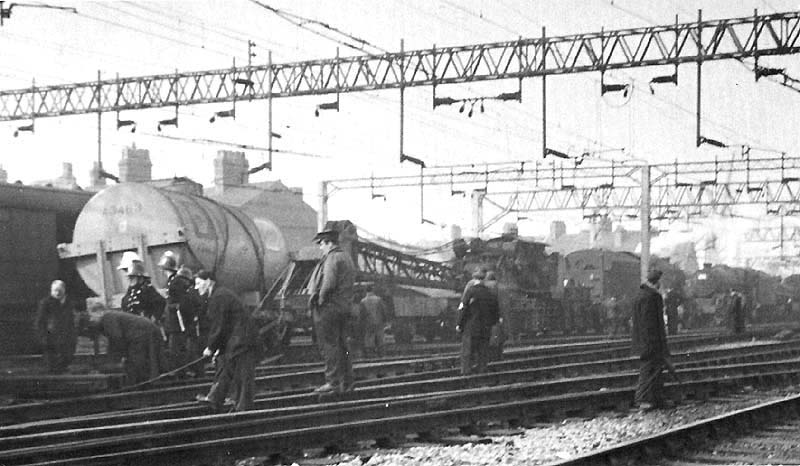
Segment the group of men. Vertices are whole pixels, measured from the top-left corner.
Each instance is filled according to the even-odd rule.
[[[102,303],[93,303],[86,312],[77,312],[74,303],[67,296],[64,282],[57,280],[52,283],[50,295],[40,301],[35,323],[41,342],[47,369],[53,373],[64,373],[74,356],[77,333],[90,336],[103,335],[108,338],[108,353],[122,362],[129,384],[137,384],[155,379],[163,372],[190,369],[199,372],[204,371],[204,359],[214,356],[217,367],[215,381],[207,396],[200,399],[217,410],[221,409],[231,390],[236,411],[248,409],[253,405],[255,367],[261,354],[257,327],[250,313],[231,290],[216,284],[214,272],[201,270],[193,277],[189,269],[178,265],[174,255],[166,253],[158,263],[167,277],[167,290],[165,298],[153,287],[140,259],[130,254],[125,257],[120,269],[126,271],[130,284],[121,302],[121,311],[106,310]],[[165,365],[163,347],[171,357],[170,363]]]
[[[103,334],[109,339],[109,352],[122,358],[132,384],[157,378],[164,368],[161,350],[165,343],[172,360],[171,369],[188,367],[200,346],[206,346],[201,355],[206,358],[214,356],[217,364],[216,379],[207,396],[198,399],[220,410],[228,393],[233,387],[235,410],[247,410],[253,405],[255,367],[260,357],[258,329],[251,315],[233,292],[216,283],[213,272],[201,270],[192,278],[191,270],[179,265],[173,254],[165,254],[158,264],[167,277],[167,290],[165,298],[154,288],[141,260],[130,252],[121,265],[131,284],[122,300],[122,311],[108,311],[98,303],[77,318],[80,331],[89,334]],[[339,231],[327,227],[313,238],[322,251],[322,257],[312,274],[309,285],[309,307],[312,313],[319,347],[325,363],[324,383],[314,391],[320,395],[346,393],[353,390],[354,380],[347,340],[347,326],[353,306],[356,271],[353,261],[339,246]],[[495,279],[479,268],[465,289],[462,298],[457,329],[462,335],[462,373],[484,372],[489,358],[489,341],[500,316]],[[50,296],[41,302],[37,322],[48,363],[56,372],[65,370],[74,352],[75,330],[73,323],[74,309],[67,299],[63,282],[55,281]],[[366,341],[379,354],[386,309],[381,299],[368,287],[366,296],[358,304],[361,316],[367,323]]]

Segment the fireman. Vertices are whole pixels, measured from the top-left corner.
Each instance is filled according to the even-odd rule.
[[[131,263],[128,270],[129,286],[121,301],[122,311],[145,317],[155,322],[160,322],[162,318],[165,302],[164,298],[157,292],[150,282],[150,278],[146,273],[142,262],[136,261]]]
[[[171,251],[167,251],[161,258],[158,265],[163,271],[167,278],[167,295],[163,323],[164,330],[167,336],[167,345],[170,361],[170,368],[174,369],[187,363],[196,351],[194,346],[197,340],[196,335],[193,330],[196,312],[196,300],[192,299],[190,291],[194,284],[191,270],[184,266],[178,267],[177,259]]]

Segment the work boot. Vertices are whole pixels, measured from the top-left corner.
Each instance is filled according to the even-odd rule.
[[[316,394],[327,394],[334,393],[339,391],[334,385],[329,383],[325,383],[325,384],[321,386],[314,390],[315,395]]]

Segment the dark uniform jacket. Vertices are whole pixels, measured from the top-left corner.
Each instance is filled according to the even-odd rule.
[[[229,357],[233,357],[250,349],[258,349],[258,329],[250,314],[232,291],[219,285],[215,285],[208,299],[207,314],[210,324],[207,347],[213,352],[217,351]]]
[[[316,308],[320,312],[325,312],[329,310],[333,312],[349,313],[353,305],[353,290],[356,271],[351,259],[342,249],[336,246],[323,256],[313,273],[310,282],[310,293],[312,297],[317,296]]]
[[[499,308],[497,295],[494,293],[482,283],[477,283],[468,287],[464,293],[462,299],[461,311],[459,317],[458,324],[463,331],[475,334],[483,333],[488,335],[492,326],[498,322],[499,318]]]
[[[174,273],[167,279],[167,289],[166,310],[163,322],[164,329],[166,333],[178,333],[182,332],[178,316],[178,312],[180,312],[184,326],[183,332],[190,332],[196,313],[197,302],[193,299],[189,292],[193,285],[192,281],[188,278]]]
[[[153,318],[161,322],[165,305],[165,299],[159,294],[148,280],[143,283],[129,286],[121,301],[121,307],[123,311],[148,318]]]
[[[35,324],[40,341],[44,345],[51,345],[68,344],[75,341],[76,336],[74,325],[74,312],[75,308],[72,302],[67,297],[63,304],[52,296],[48,296],[39,302]]]
[[[118,356],[126,356],[128,352],[128,347],[135,342],[146,342],[152,339],[160,340],[160,332],[157,326],[146,318],[126,312],[116,311],[109,311],[104,313],[100,319],[98,330],[108,338],[109,345],[108,352]]]
[[[663,317],[663,300],[660,293],[649,284],[642,284],[634,304],[633,311],[632,347],[633,354],[643,359],[649,359],[664,358],[669,356]]]

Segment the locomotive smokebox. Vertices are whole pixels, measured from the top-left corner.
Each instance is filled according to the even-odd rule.
[[[260,291],[277,276],[289,260],[285,239],[280,230],[271,220],[251,211],[245,214],[242,210],[216,202],[207,198],[135,183],[123,183],[103,190],[90,199],[81,212],[76,223],[72,243],[58,246],[61,259],[75,259],[76,267],[86,284],[109,304],[114,305],[125,291],[128,281],[124,270],[116,270],[125,251],[136,251],[144,261],[145,268],[156,287],[165,287],[166,277],[156,266],[161,255],[168,250],[177,255],[179,264],[184,264],[196,272],[201,268],[214,271],[220,283],[239,292]]]

